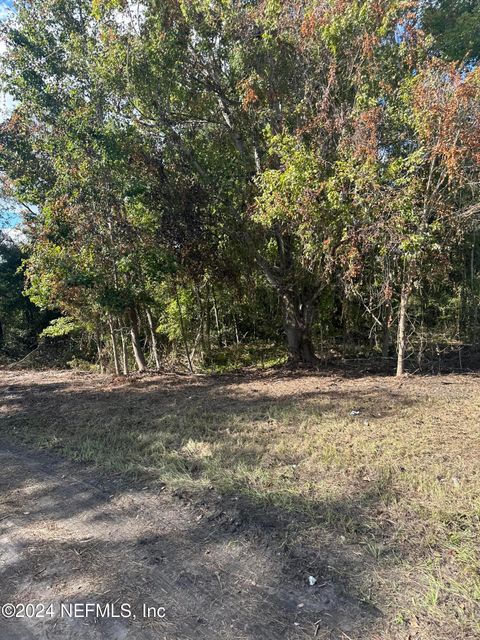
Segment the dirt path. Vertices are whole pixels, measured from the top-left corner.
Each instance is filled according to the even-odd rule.
[[[0,454],[0,603],[53,605],[43,618],[0,619],[0,638],[7,640],[25,640],[33,638],[133,640],[208,639],[265,640],[357,637],[362,617],[361,608],[341,597],[332,583],[319,583],[312,588],[307,584],[308,572],[305,567],[294,567],[279,549],[260,534],[250,535],[237,531],[234,521],[212,505],[202,509],[164,491],[145,488],[133,488],[120,479],[100,477],[96,472],[42,453],[1,445]],[[61,603],[114,604],[113,614],[119,615],[121,603],[130,606],[122,611],[131,618],[115,618],[107,611],[107,617],[70,617],[68,609],[60,610]],[[143,605],[165,608],[165,618],[144,618]]]

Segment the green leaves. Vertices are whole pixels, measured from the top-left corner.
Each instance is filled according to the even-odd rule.
[[[139,6],[129,0],[19,0],[17,17],[9,28],[9,46],[3,60],[5,88],[20,101],[14,116],[0,127],[1,169],[7,174],[16,193],[41,208],[30,231],[34,247],[26,268],[30,295],[44,306],[59,306],[72,317],[120,318],[129,309],[152,302],[172,274],[194,282],[214,273],[220,284],[238,281],[256,264],[289,307],[312,308],[319,292],[334,291],[338,284],[369,277],[377,282],[379,258],[388,257],[397,273],[406,262],[421,276],[439,249],[441,233],[462,234],[453,213],[478,195],[479,74],[471,68],[432,59],[432,38],[420,27],[429,14],[416,5],[397,0],[268,1],[185,1],[147,0]]]
[[[480,58],[480,6],[477,0],[429,0],[425,5],[423,16],[424,28],[433,35],[434,39],[433,47],[445,57],[452,60],[468,60],[476,63]]]
[[[315,216],[316,210],[316,194],[321,187],[321,170],[313,152],[307,149],[299,140],[290,135],[284,134],[271,137],[269,141],[268,152],[271,157],[275,158],[275,164],[281,165],[276,169],[267,169],[259,176],[257,183],[259,194],[256,199],[256,212],[253,219],[266,226],[278,223],[288,225],[307,220],[309,216]]]
[[[74,318],[67,316],[62,317],[51,320],[49,324],[39,335],[40,338],[50,338],[67,336],[79,330],[81,327]]]

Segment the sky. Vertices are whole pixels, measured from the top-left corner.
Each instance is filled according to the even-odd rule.
[[[0,229],[10,229],[19,223],[20,219],[18,215],[13,209],[13,207],[8,207],[6,203],[0,199]],[[13,104],[12,97],[0,91],[0,122],[6,118],[11,111]],[[0,22],[6,19],[10,15],[11,11],[12,0],[0,0]],[[0,57],[5,50],[5,43],[0,37]]]
[[[0,121],[4,120],[11,110],[13,106],[13,102],[11,96],[0,91]],[[1,22],[8,18],[11,13],[12,0],[0,0],[0,22]],[[0,37],[0,55],[4,54],[5,48],[5,44],[4,40]]]
[[[0,0],[0,16],[4,17],[5,13],[9,11],[11,6],[12,6],[12,0]]]
[[[5,119],[11,110],[13,106],[13,102],[11,96],[0,91],[0,121]],[[12,13],[12,0],[0,0],[0,23],[7,19]],[[5,50],[5,41],[0,37],[0,57]]]

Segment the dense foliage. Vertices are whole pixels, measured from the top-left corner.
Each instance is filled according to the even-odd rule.
[[[12,239],[0,232],[0,354],[15,356],[36,348],[38,334],[48,325],[49,320],[53,319],[54,315],[41,311],[23,294],[24,288],[24,277],[21,271],[21,267],[23,258],[22,251]]]
[[[420,363],[429,343],[438,349],[455,341],[477,340],[479,282],[476,228],[480,161],[480,84],[477,3],[382,0],[218,0],[17,0],[15,17],[4,26],[6,49],[2,63],[3,86],[18,102],[13,114],[0,128],[0,168],[10,193],[29,206],[26,229],[30,254],[24,264],[28,296],[38,307],[62,311],[68,331],[74,325],[95,340],[99,365],[127,373],[132,353],[137,368],[157,367],[174,352],[190,367],[219,364],[224,353],[244,343],[277,347],[283,332],[291,363],[317,365],[319,352],[347,350],[352,344],[389,356],[395,341],[399,375],[411,345]],[[273,349],[259,349],[269,359]],[[52,336],[63,332],[58,322]]]

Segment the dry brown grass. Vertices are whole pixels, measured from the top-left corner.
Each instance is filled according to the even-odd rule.
[[[113,470],[157,479],[205,497],[209,489],[238,498],[242,504],[245,521],[275,514],[275,541],[293,552],[309,554],[312,571],[337,574],[359,597],[382,612],[378,625],[379,638],[474,639],[480,632],[480,378],[473,376],[443,376],[396,379],[377,377],[347,379],[331,376],[267,373],[242,377],[149,377],[124,380],[69,373],[3,373],[0,420],[3,433],[38,446],[54,447],[73,458],[96,463]]]

